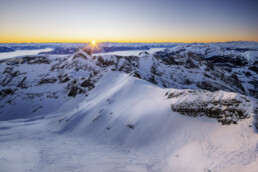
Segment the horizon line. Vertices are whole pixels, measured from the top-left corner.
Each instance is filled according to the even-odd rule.
[[[258,41],[244,40],[230,40],[226,41],[191,41],[187,42],[179,41],[172,42],[168,41],[162,42],[143,42],[145,41],[141,42],[137,41],[136,42],[130,41],[96,41],[96,43],[154,43],[152,44],[158,43],[156,44],[165,43],[163,44],[168,43],[219,43],[236,42],[257,42],[258,44]],[[50,43],[91,43],[91,41],[87,41],[83,42],[85,41],[79,42],[73,41],[69,42],[71,41],[60,41],[54,42],[56,41],[51,42],[47,42],[41,41],[43,42],[0,42],[0,44],[30,44],[35,43],[33,44],[47,43],[45,44]]]

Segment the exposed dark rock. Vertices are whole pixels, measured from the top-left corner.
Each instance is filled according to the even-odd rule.
[[[245,90],[239,80],[236,74],[232,74],[230,77],[231,80],[233,84],[232,86],[236,86],[237,88],[241,89],[241,90],[244,94]]]
[[[196,84],[196,86],[202,89],[213,91],[217,91],[221,89],[218,87],[217,86],[219,85],[216,86],[205,80],[201,81],[201,82]]]
[[[20,64],[20,62],[23,60],[16,58],[12,59],[8,60],[7,59],[6,64],[12,66]]]
[[[253,49],[245,48],[226,48],[226,50],[233,50],[241,52],[249,51]]]
[[[44,95],[44,93],[26,93],[27,98],[26,96],[26,98],[33,99],[36,97],[40,97]]]
[[[55,78],[44,78],[46,79],[41,79],[39,83],[38,82],[39,85],[44,84],[54,83],[58,80]]]
[[[32,64],[50,64],[50,60],[48,59],[46,58],[48,57],[42,56],[26,56],[24,57],[12,59],[13,60],[9,62],[20,64],[25,64],[23,63]]]
[[[148,46],[143,45],[145,46],[106,46],[102,47],[99,49],[94,48],[93,51],[94,53],[99,52],[111,52],[120,51],[135,50],[148,50],[151,48]]]
[[[161,59],[161,57],[157,54],[152,55],[157,59]]]
[[[95,87],[93,83],[90,79],[88,79],[83,82],[81,84],[82,87],[87,87],[91,89]]]
[[[185,67],[190,69],[194,68],[198,68],[198,65],[194,64],[194,62],[188,57],[185,63]]]
[[[98,115],[92,120],[93,122],[98,120],[102,115]]]
[[[13,78],[11,74],[8,74],[2,82],[2,86],[6,86],[7,85],[11,82]]]
[[[33,110],[33,114],[34,113],[40,109],[44,107],[42,106],[40,106],[36,108]]]
[[[180,93],[174,92],[173,92],[168,95],[168,99],[175,98],[176,98],[184,94],[184,92],[178,92]],[[166,96],[168,93],[167,91]]]
[[[249,89],[248,90],[251,96],[256,97],[254,98],[258,99],[258,91],[257,90]]]
[[[254,110],[254,122],[253,123],[257,131],[258,131],[258,108],[257,108],[255,109]]]
[[[52,92],[54,93],[49,92],[47,95],[47,98],[55,98],[55,99],[59,97],[55,94],[58,92]]]
[[[155,78],[153,74],[148,80],[150,82],[156,85],[157,85],[157,80],[156,82]]]
[[[227,67],[225,68],[224,69],[229,73],[233,72],[232,71],[232,69]]]
[[[129,123],[127,125],[128,129],[129,128],[133,130],[134,130],[135,126],[133,124]]]
[[[75,59],[76,58],[80,57],[86,60],[87,60],[87,56],[86,56],[82,53],[76,53],[73,58]]]
[[[7,73],[11,74],[13,69],[13,67],[6,67],[3,73]]]
[[[209,69],[214,70],[214,64],[213,63],[208,61],[206,64],[206,65]]]
[[[140,78],[138,79],[142,79],[139,73],[137,72],[133,72],[132,76],[135,77]]]
[[[184,83],[185,85],[189,85],[193,83],[187,78],[188,79],[185,79]]]
[[[4,96],[4,97],[8,95],[13,95],[15,92],[15,90],[8,88],[9,89],[4,89],[0,91],[2,93],[0,95]]]
[[[25,76],[18,85],[17,87],[26,88],[28,88],[24,85],[26,84],[24,83],[27,77]]]
[[[251,66],[253,67],[249,67],[248,69],[253,71],[257,73],[255,74],[258,74],[258,67],[256,66]]]
[[[20,73],[20,71],[14,71],[16,72],[12,73],[12,77],[15,77],[19,75]]]
[[[92,51],[91,48],[89,48],[87,47],[83,49],[85,53],[86,52],[88,55],[92,55]]]
[[[69,81],[71,79],[67,76],[62,80],[61,79],[60,83],[64,83]]]
[[[146,54],[144,55],[148,55],[150,54],[146,51],[142,51],[144,52],[140,52],[139,55]]]
[[[162,59],[165,64],[170,65],[179,65],[177,61],[176,62],[174,56],[170,55],[169,57],[165,58]]]
[[[247,72],[244,74],[248,77],[252,76],[253,75],[249,72]]]
[[[74,86],[73,85],[69,93],[68,94],[69,97],[75,97],[77,95],[78,87]]]
[[[104,60],[103,57],[99,56],[98,55],[97,60],[98,60],[96,64],[99,66],[103,67],[107,67],[113,65],[114,65],[114,61],[110,60]]]
[[[39,57],[35,59],[36,60],[30,61],[27,63],[29,64],[50,64],[50,60],[49,60],[45,57]]]
[[[205,100],[202,96],[200,98],[193,101],[188,101],[186,98],[183,102],[176,104],[172,104],[171,107],[172,111],[177,112],[178,112],[183,115],[186,115],[194,117],[198,116],[202,116],[204,115],[210,118],[214,118],[218,119],[218,122],[229,125],[230,124],[237,124],[237,120],[244,119],[249,117],[247,112],[245,108],[243,108],[240,104],[244,102],[244,101],[248,103],[250,100],[244,97],[243,97],[241,101],[238,99],[233,98],[229,99],[213,99],[215,98]],[[185,96],[191,96],[191,95],[195,96],[199,96],[200,93],[201,95],[201,91],[193,91],[187,90],[189,91],[174,92],[176,93],[173,92],[168,95],[168,98],[176,98],[180,99],[180,97]]]
[[[208,78],[213,78],[211,76],[206,73],[204,73],[204,76]]]
[[[220,63],[225,65],[226,64],[230,64],[236,66],[243,66],[249,63],[247,61],[244,57],[239,56],[235,57],[231,56],[213,56],[209,58],[206,59],[209,61],[210,61],[215,64],[218,63],[216,64],[220,64]]]

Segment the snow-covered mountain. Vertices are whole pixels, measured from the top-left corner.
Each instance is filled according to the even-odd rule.
[[[226,49],[226,44],[229,48],[231,43],[221,44],[183,44],[154,54],[150,54],[144,51],[137,56],[118,56],[114,55],[92,56],[80,48],[73,55],[45,55],[27,56],[0,61],[0,168],[4,171],[173,171],[255,171],[258,167],[257,131],[258,127],[257,102],[257,73],[256,68],[257,62],[256,49],[243,51],[241,46],[230,46],[235,49]],[[240,62],[236,62],[235,58],[239,58]],[[242,42],[236,44],[246,44]]]
[[[6,47],[2,46],[1,46],[0,47],[0,52],[12,52],[16,50]]]

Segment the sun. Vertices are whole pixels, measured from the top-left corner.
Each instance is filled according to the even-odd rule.
[[[100,52],[100,50],[99,50],[97,42],[94,40],[92,40],[92,41],[88,43],[86,47],[85,46],[84,50],[92,52]]]

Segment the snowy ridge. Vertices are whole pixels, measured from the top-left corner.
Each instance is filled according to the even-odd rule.
[[[250,44],[250,42],[234,42],[230,43],[213,43],[205,44],[201,43],[191,44],[181,45],[168,49],[173,52],[181,50],[191,52],[202,55],[205,58],[210,58],[216,56],[226,56],[230,58],[237,58],[242,57],[250,62],[253,62],[258,60],[258,54],[257,56],[258,48],[258,43],[254,42],[252,43],[254,44]]]
[[[256,167],[255,163],[257,155],[255,146],[250,146],[256,143],[257,135],[249,126],[252,118],[241,121],[236,125],[231,125],[225,128],[214,120],[209,119],[204,117],[200,118],[191,118],[178,115],[178,113],[171,111],[170,105],[180,101],[167,98],[166,93],[175,94],[182,93],[182,91],[173,89],[162,89],[142,80],[129,76],[129,75],[111,71],[105,74],[87,98],[79,106],[64,117],[59,118],[60,128],[59,132],[70,136],[89,137],[99,143],[123,147],[129,155],[135,153],[135,151],[141,151],[150,156],[155,156],[153,166],[145,171],[156,171],[160,168],[165,171],[172,171],[176,170],[183,171],[199,171],[204,169],[214,171],[243,169],[247,168],[251,169]],[[214,94],[215,97],[225,100],[232,98],[241,99],[241,95],[233,93],[226,93],[222,91]],[[187,102],[196,99],[193,95],[185,94],[181,101]],[[249,103],[245,102],[238,107],[244,107],[247,113],[251,116]],[[238,142],[242,133],[247,139],[242,143]],[[191,156],[194,154],[202,163],[195,162]],[[227,151],[220,148],[222,145],[227,147]],[[247,147],[243,151],[237,147]],[[214,158],[223,154],[225,155],[218,159]],[[206,91],[207,97],[212,93]],[[151,148],[153,152],[145,152]],[[128,165],[128,169],[134,168]],[[242,163],[247,164],[242,167]],[[192,91],[186,90],[185,93]],[[189,165],[185,166],[186,161]]]

